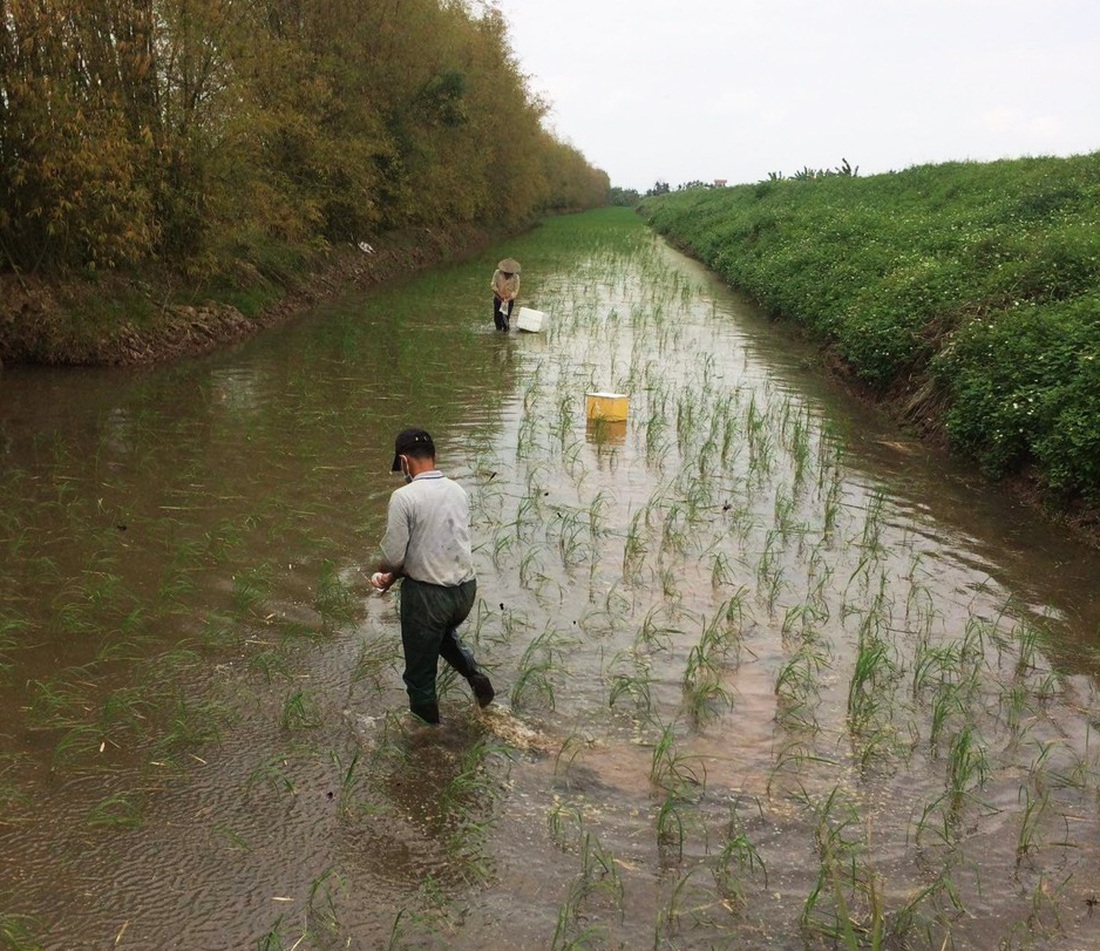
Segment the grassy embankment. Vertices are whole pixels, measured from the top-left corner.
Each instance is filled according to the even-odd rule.
[[[855,378],[925,428],[945,433],[953,449],[976,460],[992,478],[1022,475],[1059,508],[1095,525],[1100,507],[1100,152],[1087,156],[925,166],[864,178],[837,175],[805,180],[776,180],[718,190],[691,189],[647,199],[640,208],[655,229],[689,251],[776,316],[792,319],[823,340]]]
[[[273,239],[228,247],[216,259],[216,273],[195,274],[190,262],[151,262],[98,274],[73,270],[22,276],[0,273],[0,362],[48,365],[118,365],[160,362],[210,351],[274,325],[319,299],[331,297],[353,286],[372,286],[477,252],[506,229],[455,223],[446,228],[408,228],[378,235],[368,254],[351,244],[324,244],[311,248]]]

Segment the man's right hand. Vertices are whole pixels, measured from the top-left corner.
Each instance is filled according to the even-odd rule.
[[[370,582],[372,586],[381,591],[385,591],[392,586],[396,579],[396,574],[393,572],[376,571],[370,578]]]

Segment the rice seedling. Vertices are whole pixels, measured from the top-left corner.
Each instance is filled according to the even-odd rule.
[[[647,613],[642,622],[636,638],[636,642],[650,651],[659,651],[671,649],[674,637],[682,633],[680,629],[661,624],[658,616],[665,608],[661,605],[655,605]]]
[[[0,941],[11,951],[39,951],[43,946],[35,936],[35,932],[41,929],[41,923],[33,916],[6,912],[0,912]]]
[[[567,789],[570,784],[569,773],[576,759],[590,744],[590,738],[572,732],[561,744],[554,758],[554,776],[556,782],[563,781]]]
[[[660,736],[654,746],[651,760],[650,781],[654,786],[667,792],[676,791],[682,794],[689,789],[702,790],[706,785],[706,773],[705,766],[699,758],[681,752],[676,746],[675,723],[670,722],[663,727]]]
[[[816,818],[814,837],[820,859],[817,881],[804,902],[799,924],[807,935],[823,937],[851,949],[866,947],[882,948],[885,936],[886,922],[883,892],[880,875],[862,861],[868,844],[852,833],[858,828],[858,810],[841,795],[840,786],[835,786],[823,800],[805,797]]]
[[[346,890],[347,886],[343,876],[330,867],[324,871],[311,882],[303,914],[300,941],[310,939],[322,946],[334,944],[341,936],[340,916],[337,906],[338,899]]]
[[[679,603],[683,597],[679,585],[680,573],[677,567],[671,564],[663,564],[659,570],[659,578],[661,586],[661,591],[663,598],[670,602]]]
[[[722,662],[729,650],[726,633],[720,625],[723,616],[719,612],[710,623],[704,617],[702,634],[698,643],[690,649],[683,679],[683,686],[686,709],[693,722],[697,724],[704,720],[721,714],[732,706],[732,697],[722,684]]]
[[[788,447],[794,463],[794,486],[800,486],[805,482],[806,472],[810,457],[810,446],[811,424],[807,408],[803,408],[794,416],[788,439]]]
[[[571,393],[566,393],[559,398],[558,413],[554,428],[554,434],[557,438],[563,453],[569,442],[569,437],[573,430],[577,416],[576,409],[575,396]]]
[[[31,702],[28,712],[27,721],[30,728],[40,730],[62,728],[80,722],[86,702],[84,694],[78,689],[82,680],[85,685],[90,685],[91,672],[85,668],[58,672],[48,681],[34,681],[30,684]]]
[[[717,898],[710,886],[697,882],[705,875],[706,865],[699,864],[689,867],[679,878],[672,889],[664,909],[659,912],[655,938],[658,946],[679,946],[676,937],[679,933],[686,937],[696,932],[713,935],[720,940],[719,944],[712,943],[710,947],[731,947],[736,945],[736,933],[730,929],[739,922],[734,916],[739,910],[729,898]]]
[[[357,601],[350,584],[341,577],[333,562],[326,558],[321,565],[314,600],[314,606],[321,617],[323,626],[327,629],[335,624],[352,620],[357,614]]]
[[[260,565],[244,569],[235,574],[233,580],[233,603],[239,613],[246,614],[257,612],[262,604],[270,595],[274,587],[274,573],[270,565]]]
[[[228,849],[248,853],[253,851],[252,847],[245,837],[222,821],[216,821],[211,828],[214,839],[220,842]]]
[[[409,904],[398,909],[393,921],[385,948],[389,951],[396,951],[401,948],[423,948],[436,946],[444,941],[444,931],[448,924],[448,901],[435,878],[429,874],[410,898]]]
[[[676,429],[677,447],[682,458],[687,458],[689,450],[689,439],[694,434],[698,424],[698,417],[701,411],[699,403],[702,397],[696,390],[690,390],[681,393],[677,400],[676,413]]]
[[[826,646],[812,640],[807,640],[800,645],[798,650],[779,671],[774,688],[777,701],[775,718],[777,722],[786,729],[802,730],[814,732],[820,729],[816,716],[817,685],[820,671],[828,667],[828,659]]]
[[[889,647],[875,636],[861,633],[854,667],[848,690],[847,706],[848,720],[851,729],[856,735],[869,733],[883,707],[884,691],[897,676],[897,668],[889,655]]]
[[[1034,690],[1034,695],[1040,706],[1048,704],[1059,695],[1062,685],[1062,676],[1058,671],[1048,670],[1043,674],[1042,678]]]
[[[650,659],[632,650],[625,653],[628,659],[624,669],[613,669],[611,676],[611,687],[608,704],[609,708],[614,709],[621,699],[626,698],[630,700],[636,713],[647,716],[653,711],[654,703],[651,687],[653,678]],[[618,661],[624,656],[620,653],[615,660]],[[612,668],[620,666],[613,661]]]
[[[265,682],[272,683],[276,678],[288,678],[291,672],[287,658],[283,652],[267,649],[263,649],[249,656],[248,661],[249,667],[261,675]]]
[[[951,738],[947,763],[947,790],[949,794],[951,807],[956,810],[968,799],[972,797],[973,791],[983,787],[989,775],[990,770],[985,748],[975,733],[974,728],[969,724]]]
[[[57,772],[63,767],[79,761],[88,761],[103,747],[105,741],[98,727],[91,724],[77,723],[65,728],[59,737],[53,749],[50,766],[51,772]]]
[[[513,525],[515,529],[517,542],[529,536],[530,530],[534,528],[542,521],[542,503],[543,493],[535,486],[520,500]]]
[[[795,522],[794,515],[796,504],[793,495],[788,495],[781,486],[776,493],[773,505],[773,523],[785,544],[794,534],[803,535],[807,528]]]
[[[586,538],[586,533],[589,529],[582,517],[582,513],[574,512],[567,512],[559,510],[556,514],[556,531],[558,552],[563,566],[567,568],[581,564],[591,556],[591,552],[583,550],[583,544]]]
[[[709,665],[702,664],[696,666],[686,674],[684,685],[684,702],[686,711],[692,722],[698,726],[707,721],[721,716],[733,706],[733,699],[729,691],[725,689],[719,681],[717,672]]]
[[[644,541],[641,522],[643,518],[643,512],[636,512],[630,519],[628,528],[624,543],[622,563],[623,578],[632,583],[639,583],[641,579],[640,570],[648,551]]]
[[[532,411],[534,398],[529,387],[523,398],[524,412],[517,434],[515,457],[518,461],[524,460],[533,454],[538,445],[538,422]]]
[[[1041,826],[1050,808],[1050,796],[1047,790],[1039,790],[1034,796],[1029,786],[1025,785],[1020,787],[1020,797],[1025,805],[1021,815],[1016,847],[1016,864],[1018,868],[1025,858],[1039,851],[1044,843]]]
[[[933,698],[928,740],[929,749],[935,756],[940,739],[946,732],[952,717],[957,714],[964,715],[966,707],[962,699],[960,692],[953,683],[947,683],[937,690]]]
[[[1083,749],[1079,752],[1075,747],[1071,746],[1068,752],[1072,764],[1069,769],[1063,770],[1057,774],[1058,781],[1066,788],[1081,790],[1100,787],[1100,765],[1096,761],[1092,751],[1092,729],[1091,724],[1086,724]]]
[[[763,486],[775,467],[775,454],[774,443],[770,434],[763,428],[752,429],[750,423],[748,446],[749,450],[748,465],[748,476],[759,486]]]
[[[736,574],[726,554],[718,551],[713,558],[711,572],[711,586],[716,589],[727,586],[732,586],[736,580]]]
[[[555,797],[553,805],[547,813],[547,823],[551,840],[555,846],[563,852],[569,851],[575,844],[580,842],[583,829],[583,818],[580,808],[574,804],[568,804]]]
[[[142,610],[139,606],[126,618],[120,630],[110,632],[96,652],[95,659],[97,664],[116,662],[135,662],[141,659],[148,651],[152,639],[148,636],[136,635],[127,636],[127,630],[142,625]]]
[[[739,815],[736,802],[730,804],[730,817],[721,849],[711,859],[711,871],[718,891],[727,902],[732,901],[743,906],[746,902],[746,892],[742,882],[746,875],[753,876],[758,873],[762,875],[765,889],[768,881],[765,862],[754,844],[750,841],[745,824]]]
[[[667,509],[662,525],[661,544],[660,546],[662,553],[673,552],[681,554],[685,552],[690,522],[684,507],[678,502],[673,502]]]
[[[884,550],[881,541],[885,503],[885,496],[881,487],[876,487],[872,492],[866,504],[864,511],[865,518],[861,538],[859,544],[862,549],[877,556],[882,554]]]
[[[837,529],[837,523],[841,508],[841,500],[843,492],[843,485],[840,479],[839,470],[834,470],[834,478],[829,484],[823,504],[823,520],[822,533],[826,541],[831,540]]]
[[[611,938],[611,925],[603,921],[588,925],[581,924],[608,911],[622,921],[624,890],[618,867],[613,857],[591,833],[586,831],[583,836],[580,853],[580,868],[569,885],[566,897],[560,909],[551,947],[557,949],[589,947],[588,942],[599,939],[601,945]]]
[[[801,641],[818,639],[816,633],[817,627],[828,621],[829,615],[827,608],[813,601],[808,601],[790,606],[785,611],[781,627],[781,632],[785,645],[788,641],[797,640]]]
[[[829,592],[834,571],[833,566],[818,560],[822,548],[818,546],[813,549],[808,567],[806,596],[804,600],[808,606],[812,606],[823,622],[832,616],[832,609],[830,605]]]
[[[735,413],[738,394],[736,393],[724,402],[722,406],[722,423],[719,447],[719,456],[722,467],[728,470],[733,467],[740,449],[741,442],[738,438],[740,430],[740,422]]]
[[[351,813],[356,804],[356,795],[366,780],[360,769],[361,763],[361,749],[355,748],[346,766],[338,751],[334,749],[330,751],[330,759],[333,766],[337,771],[340,779],[339,793],[336,797],[341,813],[347,815]]]
[[[516,543],[516,537],[505,527],[497,532],[493,540],[492,553],[491,557],[494,567],[499,570],[506,565],[509,556]]]
[[[86,821],[91,827],[105,827],[135,829],[140,827],[144,822],[142,798],[131,793],[119,792],[112,795],[97,804],[90,812]]]
[[[279,754],[261,763],[250,772],[245,784],[245,788],[250,790],[261,785],[269,786],[274,792],[297,795],[297,787],[289,771],[289,761],[286,756]]]
[[[243,546],[245,534],[240,525],[229,519],[224,519],[204,534],[204,539],[209,559],[215,565],[223,562]]]
[[[378,693],[384,688],[383,678],[400,662],[400,650],[394,639],[381,635],[376,635],[372,638],[363,638],[360,643],[355,662],[351,670],[349,685],[349,693],[355,685],[368,681]]]
[[[511,703],[514,709],[520,710],[539,700],[549,711],[555,707],[554,677],[563,671],[562,656],[573,641],[548,625],[544,631],[530,642],[519,661],[516,676],[511,693]]]
[[[323,724],[324,720],[320,705],[316,698],[304,691],[298,690],[288,695],[284,701],[280,718],[280,726],[286,731],[313,729]]]
[[[608,939],[607,927],[601,924],[596,924],[580,927],[579,916],[568,898],[560,908],[555,929],[550,946],[553,951],[577,951],[605,945]]]
[[[76,635],[88,635],[100,633],[102,622],[90,601],[86,589],[74,582],[71,583],[59,594],[53,605],[59,628],[69,634]]]
[[[675,791],[668,791],[659,809],[656,821],[656,833],[658,850],[664,863],[682,861],[685,833],[685,825],[684,812],[688,805]]]
[[[1035,623],[1025,618],[1015,626],[1016,660],[1014,673],[1015,677],[1019,679],[1038,669],[1038,662],[1040,655],[1040,650],[1045,638],[1042,629]]]
[[[956,669],[960,658],[958,645],[953,643],[939,646],[930,644],[927,637],[921,637],[917,642],[912,663],[912,674],[911,691],[914,698],[919,698],[931,690],[939,690],[953,680],[952,674]]]
[[[788,775],[793,776],[797,790],[801,790],[804,797],[804,775],[813,766],[821,766],[831,771],[837,768],[837,762],[814,751],[812,746],[808,746],[805,737],[796,736],[783,744],[777,752],[768,774],[765,790],[768,797],[773,798],[773,788],[780,779]]]
[[[268,930],[257,939],[256,945],[257,951],[286,951],[287,946],[281,933],[283,927],[284,915],[279,915]]]
[[[176,752],[189,751],[219,740],[227,724],[231,723],[236,715],[233,709],[215,698],[190,698],[181,692],[158,706],[158,717],[163,717],[163,723],[151,749],[153,758],[162,761],[170,761]]]
[[[1034,708],[1031,689],[1017,680],[1001,686],[999,698],[1001,718],[1008,729],[1014,743],[1019,743],[1031,727]]]
[[[145,730],[145,724],[149,717],[155,713],[154,704],[155,698],[153,689],[149,687],[120,687],[108,692],[100,705],[98,723],[97,727],[103,739],[102,742],[120,743],[122,734],[140,735]]]

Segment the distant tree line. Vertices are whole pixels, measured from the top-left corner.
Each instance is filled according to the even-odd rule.
[[[800,181],[811,181],[834,177],[858,177],[859,166],[852,167],[846,158],[842,158],[841,165],[833,169],[816,169],[806,166],[789,176],[789,180]],[[781,172],[770,172],[766,181],[771,182],[782,181],[788,178]]]
[[[643,198],[649,198],[675,192],[727,187],[724,180],[709,182],[698,179],[681,183],[672,189],[667,181],[659,180],[641,196],[637,192],[620,189],[612,189],[612,204],[637,204]],[[792,181],[814,181],[826,178],[838,177],[858,177],[859,166],[852,167],[846,158],[842,158],[840,165],[833,169],[814,169],[808,166],[788,176],[781,172],[770,172],[765,182]],[[633,201],[627,201],[627,197],[633,197]]]
[[[270,240],[305,246],[366,238],[389,229],[459,222],[502,223],[526,221],[544,212],[595,207],[609,201],[608,176],[542,127],[546,106],[531,94],[508,45],[503,17],[494,6],[474,9],[461,0],[0,0],[0,271],[114,267],[158,259],[202,262],[248,242]]]
[[[636,189],[612,186],[609,195],[609,203],[614,206],[619,206],[632,207],[638,204],[642,196]]]

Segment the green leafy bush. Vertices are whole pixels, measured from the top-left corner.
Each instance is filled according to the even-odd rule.
[[[977,458],[989,474],[999,475],[1038,463],[1051,488],[1100,500],[1100,292],[1059,306],[1031,305],[971,321],[937,357],[933,372],[951,388],[955,398],[945,421],[955,445]]]
[[[1049,488],[1100,502],[1100,205],[1100,153],[1064,159],[1035,158],[989,163],[949,163],[864,178],[834,175],[768,181],[719,190],[697,189],[646,198],[640,208],[654,228],[690,251],[772,313],[804,323],[846,361],[855,376],[880,392],[915,386],[932,373],[947,399],[946,427],[955,447],[977,459],[986,471],[999,475],[1030,467]]]

